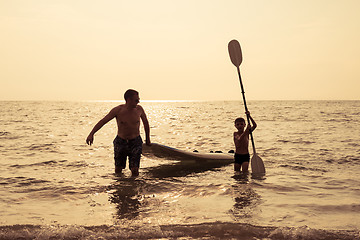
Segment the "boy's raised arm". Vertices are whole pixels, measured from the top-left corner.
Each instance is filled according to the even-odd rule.
[[[251,117],[250,112],[246,112],[246,115],[248,115],[252,125],[251,130],[251,132],[255,130],[257,126],[257,125],[254,119]]]

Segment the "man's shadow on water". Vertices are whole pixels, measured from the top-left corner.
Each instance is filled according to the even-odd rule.
[[[148,168],[148,174],[153,178],[164,179],[162,178],[181,177],[185,177],[191,174],[214,170],[221,167],[228,165],[228,163],[208,162],[201,162],[203,161],[195,162],[197,161],[189,162],[183,162],[179,161],[172,164],[166,164],[154,167]]]
[[[144,181],[137,179],[133,177],[126,177],[122,174],[115,174],[115,180],[114,184],[110,185],[107,190],[111,193],[109,198],[110,202],[115,204],[117,211],[117,215],[116,213],[118,219],[133,219],[140,215],[141,201],[143,197],[141,193],[144,185]]]

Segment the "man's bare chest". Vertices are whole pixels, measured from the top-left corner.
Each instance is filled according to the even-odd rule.
[[[135,110],[125,110],[119,111],[119,112],[116,117],[116,118],[119,123],[126,124],[135,124],[139,122],[140,121],[140,117],[141,113],[138,111],[134,109]]]

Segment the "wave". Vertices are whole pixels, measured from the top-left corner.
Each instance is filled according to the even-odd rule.
[[[21,138],[21,136],[19,135],[14,135],[10,132],[4,131],[0,131],[0,139],[5,140],[13,140]]]
[[[35,163],[23,164],[14,164],[9,166],[12,168],[22,168],[38,166],[52,166],[57,165],[58,167],[67,168],[74,168],[72,169],[80,168],[91,167],[89,164],[83,161],[75,161],[61,160],[55,161],[57,160],[49,160],[47,161],[39,162]]]
[[[24,200],[24,196],[29,199],[45,201],[57,201],[61,200],[63,203],[67,201],[73,202],[79,199],[83,199],[85,195],[86,196],[90,195],[94,193],[103,192],[107,190],[106,186],[97,185],[91,186],[84,186],[80,184],[74,185],[66,185],[60,181],[51,181],[40,179],[23,177],[0,178],[0,185],[5,189],[2,189],[10,193],[23,194],[21,195],[11,195],[11,198],[2,198],[1,200],[9,203],[10,204],[15,204]],[[1,224],[1,218],[0,221]]]
[[[309,204],[299,204],[298,207],[306,207],[307,209],[311,209],[315,210],[319,212],[325,211],[334,213],[336,212],[340,212],[342,213],[347,212],[351,213],[355,212],[359,212],[360,208],[360,204],[358,204],[352,203],[354,204],[331,205],[327,205]]]
[[[16,184],[23,186],[31,185],[34,184],[38,184],[47,183],[50,181],[44,180],[40,180],[35,178],[21,177],[10,177],[8,178],[0,177],[0,183],[1,185]]]
[[[5,136],[10,134],[10,132],[4,131],[0,131],[0,137]]]
[[[10,165],[10,167],[15,168],[31,167],[32,166],[43,166],[52,165],[57,163],[58,162],[54,160],[51,160],[47,161],[41,162],[29,164],[18,164]]]
[[[358,156],[352,155],[348,155],[346,156],[341,156],[341,158],[335,159],[326,159],[325,161],[330,164],[336,164],[353,165],[351,166],[359,165],[360,163],[360,155]]]
[[[309,171],[320,172],[324,173],[329,171],[324,169],[313,167],[304,166],[296,165],[284,164],[280,164],[279,167],[288,168],[293,169],[291,170],[304,171]]]
[[[32,144],[29,146],[25,148],[31,151],[36,151],[47,152],[51,152],[58,153],[58,146],[55,144],[51,143],[48,143],[44,144]]]
[[[292,144],[302,144],[307,145],[313,144],[317,143],[313,141],[309,141],[300,139],[291,140],[279,139],[280,140],[276,140],[281,143]]]
[[[329,230],[313,229],[307,226],[299,227],[284,227],[256,226],[248,224],[220,222],[212,222],[210,223],[176,225],[153,225],[149,224],[138,226],[131,226],[125,227],[116,225],[112,226],[107,225],[93,226],[63,225],[22,225],[0,226],[0,239],[166,239],[189,238],[200,239],[204,238],[209,239],[240,239],[244,240],[257,239],[275,239],[279,240],[298,239],[308,240],[325,239],[330,240],[337,239],[348,240],[359,239],[359,231],[347,230]]]

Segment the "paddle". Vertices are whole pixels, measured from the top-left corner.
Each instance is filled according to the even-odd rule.
[[[231,40],[228,45],[228,49],[230,57],[232,63],[236,66],[239,78],[242,93],[245,110],[247,113],[248,111],[247,105],[246,103],[244,87],[243,86],[239,67],[242,62],[242,53],[240,45],[238,41],[236,40]],[[252,173],[265,173],[265,168],[264,164],[262,160],[257,154],[255,148],[254,140],[251,130],[250,133],[253,150],[253,155],[251,159],[251,163]],[[248,115],[247,116],[247,120],[249,125],[250,125],[250,119]]]

